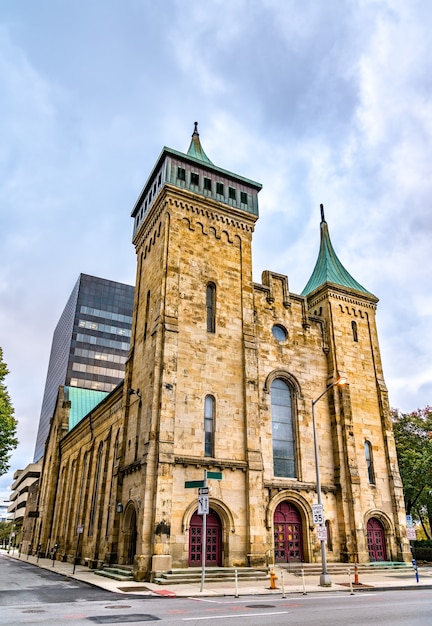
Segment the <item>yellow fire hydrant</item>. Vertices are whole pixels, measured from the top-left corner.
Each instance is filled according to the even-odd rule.
[[[277,589],[276,582],[276,581],[278,578],[273,568],[270,572],[270,589]]]

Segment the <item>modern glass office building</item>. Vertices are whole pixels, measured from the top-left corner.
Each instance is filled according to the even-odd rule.
[[[59,386],[64,385],[109,393],[124,377],[125,363],[128,355],[131,332],[134,295],[134,287],[129,285],[87,275],[80,274],[54,332],[34,456],[35,463],[43,456],[45,442],[49,432],[50,420],[54,412]]]

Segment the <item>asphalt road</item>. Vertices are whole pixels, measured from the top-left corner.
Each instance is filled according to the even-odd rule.
[[[11,626],[27,624],[49,626],[68,624],[76,626],[90,626],[94,624],[115,624],[120,625],[159,622],[161,626],[218,625],[225,626],[234,625],[261,626],[265,624],[299,626],[364,626],[370,624],[376,626],[430,626],[432,622],[432,593],[431,589],[397,590],[382,592],[361,592],[351,595],[346,592],[330,592],[304,595],[291,593],[287,598],[262,596],[206,598],[170,598],[115,594],[62,576],[52,571],[43,570],[24,561],[13,560],[0,555],[0,625]]]

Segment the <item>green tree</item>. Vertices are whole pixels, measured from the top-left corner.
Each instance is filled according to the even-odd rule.
[[[18,443],[16,436],[17,421],[14,417],[14,410],[11,402],[10,397],[4,382],[5,377],[9,373],[6,365],[3,360],[3,352],[0,347],[0,476],[9,470],[9,460],[11,452],[17,447]]]
[[[416,519],[420,521],[428,539],[431,539],[432,519],[432,408],[428,406],[423,409],[419,409],[413,412],[405,414],[393,409],[392,416],[400,473],[403,484],[405,502],[407,514],[413,515]]]
[[[10,534],[12,530],[12,525],[13,525],[12,521],[7,521],[9,522],[0,522],[0,543],[6,543],[9,538]]]

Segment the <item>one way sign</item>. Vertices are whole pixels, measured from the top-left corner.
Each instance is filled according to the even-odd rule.
[[[209,496],[207,495],[199,495],[198,498],[198,515],[207,515],[209,512]]]

